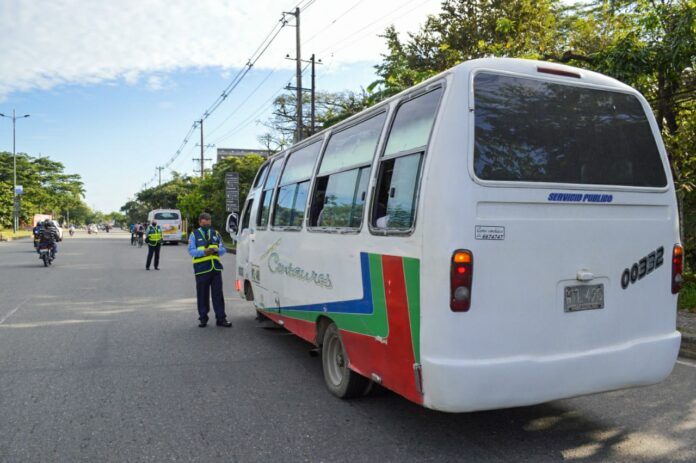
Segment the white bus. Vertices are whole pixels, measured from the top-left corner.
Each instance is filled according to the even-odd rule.
[[[177,245],[182,241],[182,220],[180,211],[175,209],[156,209],[148,212],[148,224],[155,220],[162,230],[163,238],[163,244],[170,243]]]
[[[675,193],[666,152],[648,103],[637,91],[611,78],[565,65],[515,59],[483,59],[466,62],[395,96],[272,157],[261,168],[247,198],[237,232],[237,289],[265,316],[321,348],[325,385],[339,398],[363,394],[375,382],[427,408],[459,412],[517,406],[659,382],[670,374],[679,351],[680,335],[676,328],[676,302],[681,280],[682,260]]]

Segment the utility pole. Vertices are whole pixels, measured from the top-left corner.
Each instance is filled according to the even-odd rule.
[[[312,136],[316,131],[315,122],[315,54],[313,53],[310,58],[311,64],[311,132]]]
[[[295,16],[296,40],[296,107],[296,142],[302,140],[303,131],[302,128],[303,123],[302,112],[302,78],[301,55],[300,26],[300,8],[296,6],[294,12],[285,12],[284,14]]]
[[[162,170],[165,168],[162,166],[158,167],[156,167],[156,170],[158,170],[159,178],[159,185],[157,186],[161,186],[162,172]]]
[[[14,207],[13,218],[13,230],[16,234],[18,227],[19,211],[19,207],[17,193],[17,179],[16,156],[16,121],[17,119],[15,110],[13,109],[12,119],[13,123],[13,203]],[[0,117],[11,118],[4,114],[0,113]],[[19,118],[26,118],[30,116],[27,114]]]
[[[212,161],[212,159],[210,158],[204,158],[203,155],[205,149],[212,148],[216,146],[215,144],[201,145],[196,144],[198,145],[195,146],[201,146],[201,157],[199,158],[195,158],[192,160],[200,164],[200,172],[194,169],[194,172],[198,172],[201,174],[201,178],[204,174],[204,166],[205,161]]]
[[[313,53],[310,60],[300,60],[302,63],[311,63],[311,88],[302,88],[298,91],[311,92],[311,134],[314,134],[316,131],[316,118],[315,114],[316,92],[316,72],[315,68],[316,64],[323,64],[321,59],[316,60],[315,56]],[[295,90],[297,91],[299,87],[294,87],[288,84],[285,88],[287,90]],[[288,54],[285,59],[294,60]]]
[[[201,179],[204,175],[204,161],[205,163],[204,154],[204,148],[205,150],[204,142],[203,121],[203,117],[199,122],[200,126],[200,130],[201,140],[200,144],[201,148],[200,157],[200,173]]]

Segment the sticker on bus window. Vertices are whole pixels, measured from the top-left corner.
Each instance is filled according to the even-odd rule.
[[[475,228],[475,240],[505,240],[505,227],[501,226],[496,226],[477,225]]]

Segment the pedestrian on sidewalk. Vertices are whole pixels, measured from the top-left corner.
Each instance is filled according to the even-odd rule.
[[[154,219],[148,227],[147,227],[145,240],[148,245],[148,253],[146,263],[146,270],[150,270],[150,266],[152,262],[153,254],[154,256],[154,266],[155,270],[159,270],[160,251],[162,243],[162,232],[161,227],[157,225],[157,223]]]
[[[188,251],[192,258],[196,283],[197,305],[199,317],[199,327],[206,327],[209,317],[211,295],[217,326],[228,327],[233,326],[226,318],[222,279],[221,273],[223,268],[219,257],[225,254],[225,250],[221,237],[218,232],[211,228],[211,216],[207,213],[201,213],[199,217],[199,227],[190,234]]]

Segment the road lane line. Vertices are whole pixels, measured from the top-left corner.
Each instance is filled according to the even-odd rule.
[[[676,363],[694,368],[696,368],[696,363],[693,363],[681,360],[677,360]]]
[[[0,319],[0,325],[2,324],[15,313],[31,299],[31,296],[23,301],[13,309],[1,318]]]

